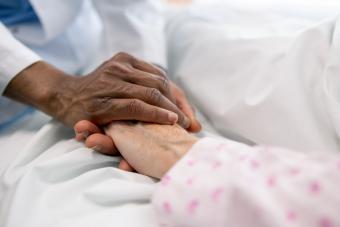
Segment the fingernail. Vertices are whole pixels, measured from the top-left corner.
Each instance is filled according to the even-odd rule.
[[[172,112],[169,112],[168,115],[168,120],[173,123],[176,123],[178,120],[178,115]]]
[[[99,145],[94,145],[96,146],[89,148],[95,151],[100,152],[101,150],[101,146]]]

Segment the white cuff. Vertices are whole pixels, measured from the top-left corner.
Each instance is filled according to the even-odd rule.
[[[2,94],[9,83],[18,73],[32,64],[42,59],[36,54],[17,40],[13,37],[3,24],[0,23],[0,38],[1,36],[0,47],[0,94]]]

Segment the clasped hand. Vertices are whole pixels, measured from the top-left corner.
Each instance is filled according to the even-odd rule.
[[[116,136],[109,132],[110,136],[104,135],[104,130],[98,127],[117,120],[134,120],[164,124],[173,124],[177,122],[184,128],[192,132],[196,132],[200,130],[200,124],[196,119],[193,110],[190,105],[181,89],[167,79],[166,75],[159,68],[125,54],[119,54],[105,63],[95,71],[83,79],[84,81],[78,85],[71,85],[71,87],[75,87],[79,94],[72,101],[73,105],[77,111],[68,111],[74,115],[61,114],[62,119],[68,118],[71,124],[83,114],[82,119],[87,119],[79,122],[75,125],[76,137],[79,141],[85,140],[86,146],[104,154],[113,155],[122,154],[113,138]],[[130,170],[137,169],[139,165],[134,162],[133,167],[127,160],[123,159],[120,164],[121,169]],[[131,141],[130,137],[125,139]],[[121,128],[123,123],[119,123]],[[173,113],[176,113],[174,118]],[[157,131],[164,129],[157,129]]]
[[[83,77],[71,77],[59,86],[62,91],[58,93],[53,101],[54,107],[55,117],[68,125],[73,126],[78,120],[88,120],[96,124],[101,126],[113,121],[120,120],[134,120],[164,124],[173,124],[177,122],[184,128],[189,128],[191,124],[190,120],[177,105],[179,100],[177,100],[172,91],[173,84],[170,82],[163,71],[157,67],[124,53],[120,53],[109,60],[105,62],[93,72]]]

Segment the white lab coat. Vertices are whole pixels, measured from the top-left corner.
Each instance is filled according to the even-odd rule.
[[[69,73],[76,74],[81,74],[95,67],[102,61],[120,51],[124,51],[151,62],[164,66],[166,65],[162,15],[160,1],[156,0],[97,0],[94,5],[91,0],[29,0],[39,17],[40,23],[20,24],[7,28],[0,22],[0,95],[4,92],[5,88],[15,75],[28,66],[42,59]],[[0,124],[10,118],[14,114],[27,108],[0,96]]]

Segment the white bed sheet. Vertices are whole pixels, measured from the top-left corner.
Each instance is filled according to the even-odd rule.
[[[45,226],[58,227],[68,227],[80,226],[87,227],[100,226],[149,227],[158,226],[150,202],[151,196],[156,183],[154,179],[139,174],[122,171],[117,168],[119,158],[102,155],[90,149],[85,148],[83,144],[73,140],[74,132],[40,112],[36,112],[17,123],[5,134],[0,134],[0,148],[1,152],[0,167],[0,227],[41,227]],[[205,126],[211,133],[215,131],[205,124],[205,120],[201,118]]]
[[[27,119],[17,124],[16,127],[26,128],[0,140],[2,154],[8,154],[1,160],[0,215],[0,226],[6,227],[35,226],[92,226],[157,226],[149,200],[155,184],[153,179],[138,174],[125,172],[117,169],[118,158],[101,155],[85,147],[80,143],[72,139],[74,132],[53,121],[45,124],[37,133],[35,129],[48,120],[38,112]],[[30,124],[34,122],[39,124]]]
[[[267,143],[303,149],[338,149],[339,112],[337,100],[339,64],[340,48],[339,23],[337,18],[314,25],[319,18],[298,18],[291,15],[249,12],[237,9],[215,8],[194,9],[188,14],[181,13],[170,19],[168,28],[170,72],[184,87],[198,108],[213,126],[223,135],[250,142],[244,138],[260,143]],[[1,159],[0,164],[0,227],[77,226],[102,226],[147,227],[158,226],[149,201],[155,185],[153,179],[136,174],[124,172],[116,168],[118,160],[92,151],[72,139],[74,133],[55,122],[48,123],[50,119],[38,112],[13,126],[12,132],[0,136]],[[292,112],[283,111],[291,104],[298,108]],[[313,90],[307,89],[306,83],[315,85]],[[306,95],[306,90],[311,96],[306,99],[300,99]],[[310,103],[309,109],[300,102]],[[310,102],[310,98],[316,98],[318,102]],[[295,75],[301,75],[298,80],[294,80]],[[261,108],[264,102],[266,108]]]

